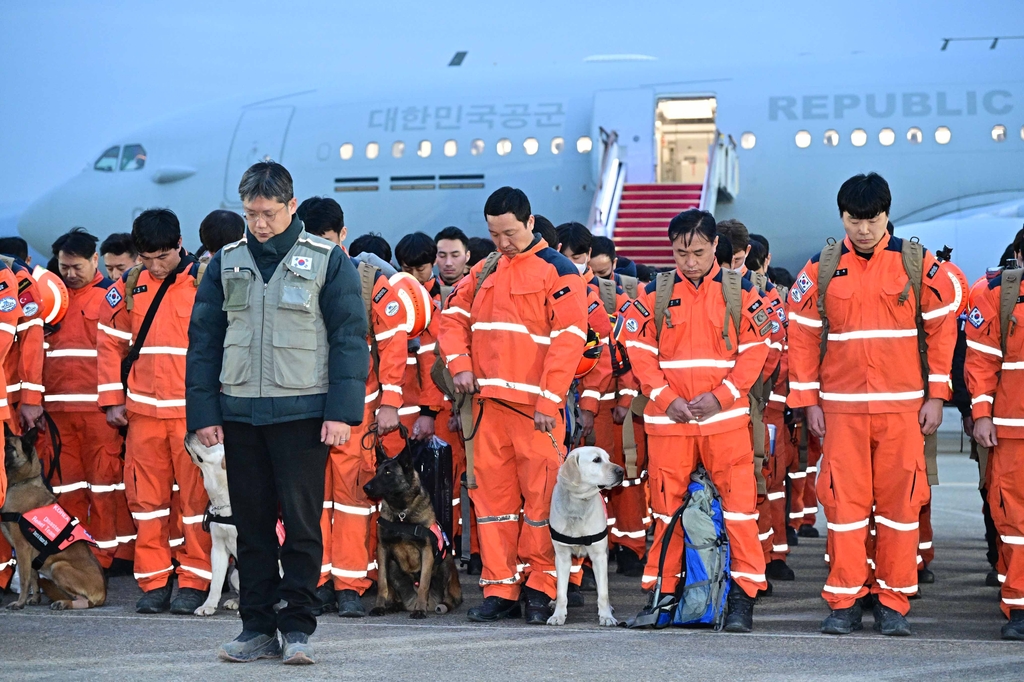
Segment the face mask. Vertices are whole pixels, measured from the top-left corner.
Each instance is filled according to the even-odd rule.
[[[588,266],[585,262],[584,264],[575,263],[576,267],[578,270],[580,275],[584,275],[586,271]]]

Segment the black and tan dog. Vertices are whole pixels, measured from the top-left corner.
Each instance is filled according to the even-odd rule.
[[[404,610],[411,611],[410,618],[425,618],[428,609],[440,614],[448,613],[463,602],[462,592],[450,545],[437,522],[430,498],[422,486],[408,449],[392,460],[378,455],[378,466],[375,476],[363,488],[370,498],[382,500],[378,523],[377,561],[378,565],[378,595],[371,616]]]
[[[106,586],[101,567],[86,542],[74,542],[62,550],[48,556],[37,572],[32,563],[41,554],[26,538],[17,521],[2,522],[2,532],[15,550],[19,564],[20,598],[8,605],[8,609],[22,609],[27,604],[39,604],[41,599],[40,587],[52,601],[50,608],[56,610],[87,608],[103,606],[106,596]],[[0,511],[8,518],[52,505],[57,499],[44,483],[41,474],[42,468],[34,447],[37,432],[34,428],[21,437],[13,435],[5,427],[5,468],[8,480],[6,500]]]

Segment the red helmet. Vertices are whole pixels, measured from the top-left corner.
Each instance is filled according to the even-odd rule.
[[[429,294],[416,278],[406,272],[399,272],[388,278],[396,298],[387,304],[386,310],[396,305],[405,310],[407,331],[409,337],[419,336],[430,324],[433,302]],[[399,309],[395,309],[396,314]]]
[[[31,274],[37,283],[41,300],[42,314],[45,324],[52,325],[58,324],[66,314],[69,304],[69,297],[66,286],[60,277],[41,266],[37,265]]]
[[[600,344],[600,338],[593,329],[588,327],[588,336],[586,344],[575,373],[575,378],[580,379],[596,367],[601,354],[602,348]]]

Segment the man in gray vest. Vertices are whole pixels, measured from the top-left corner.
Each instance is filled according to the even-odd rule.
[[[219,649],[220,659],[239,662],[283,656],[283,663],[313,663],[313,651],[308,639],[317,626],[313,611],[322,552],[320,521],[324,491],[324,475],[329,446],[344,444],[363,416],[363,389],[367,376],[366,320],[358,275],[349,258],[336,245],[306,232],[297,216],[291,176],[282,165],[269,161],[255,164],[244,173],[239,188],[248,229],[242,239],[226,246],[211,259],[197,294],[190,325],[186,375],[188,428],[208,447],[224,443],[233,520],[238,532],[242,634]],[[279,509],[286,529],[285,543],[279,550],[276,529]]]

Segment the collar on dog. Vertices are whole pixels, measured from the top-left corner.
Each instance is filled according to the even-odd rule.
[[[599,533],[580,537],[572,537],[564,535],[556,531],[549,525],[550,536],[553,540],[563,544],[575,546],[588,546],[600,541],[608,535],[608,531],[607,527]]]
[[[23,535],[39,553],[32,563],[32,567],[38,571],[49,557],[67,548],[75,542],[82,541],[95,545],[93,538],[79,523],[78,519],[69,515],[59,504],[55,503],[50,505],[31,510],[24,513],[6,512],[0,514],[0,521],[18,524]]]
[[[209,502],[204,514],[202,525],[203,531],[210,532],[210,523],[214,522],[225,525],[235,525],[232,515],[223,516],[219,514],[222,508],[214,508]]]

